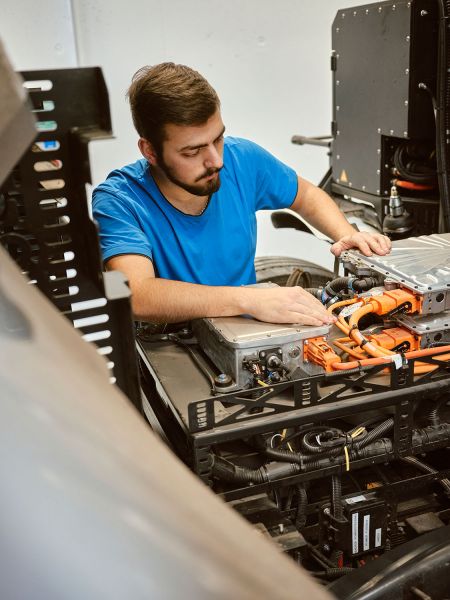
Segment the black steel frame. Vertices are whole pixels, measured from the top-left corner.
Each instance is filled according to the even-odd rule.
[[[394,417],[392,452],[351,461],[351,471],[378,463],[384,463],[420,452],[426,452],[448,445],[448,440],[437,440],[421,446],[419,450],[413,446],[412,439],[415,407],[420,400],[450,391],[450,365],[437,357],[422,357],[420,361],[437,367],[435,371],[414,377],[415,358],[405,363],[401,369],[396,369],[394,365],[378,366],[348,374],[325,374],[277,384],[265,389],[258,388],[214,396],[193,402],[188,405],[188,423],[182,423],[175,407],[168,398],[163,399],[155,388],[151,394],[143,387],[163,430],[180,456],[208,486],[213,486],[211,455],[212,447],[309,423],[327,422],[380,409],[387,411]],[[345,464],[337,463],[267,483],[245,486],[225,492],[223,496],[228,501],[262,493],[281,486],[288,486],[334,474],[345,473]],[[215,407],[218,402],[236,410],[225,417],[217,417]],[[384,369],[389,369],[386,383],[375,383],[369,379]],[[148,370],[143,359],[142,366],[147,384],[156,377]],[[138,344],[139,352],[143,358],[146,351]],[[326,391],[332,383],[334,389]]]

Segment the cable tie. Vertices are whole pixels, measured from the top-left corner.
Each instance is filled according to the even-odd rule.
[[[346,467],[346,471],[349,472],[350,470],[350,460],[349,456],[348,447],[346,446],[344,446],[344,451]]]
[[[362,348],[368,343],[369,343],[369,340],[366,338],[364,338],[362,342],[358,345]]]

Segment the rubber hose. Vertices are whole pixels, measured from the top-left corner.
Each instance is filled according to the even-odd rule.
[[[243,483],[253,483],[258,484],[267,482],[267,477],[265,473],[262,469],[250,469],[232,464],[214,455],[214,460],[212,469],[214,474],[220,479],[227,481]]]

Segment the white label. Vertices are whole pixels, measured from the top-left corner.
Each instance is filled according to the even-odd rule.
[[[382,530],[381,528],[377,528],[375,531],[375,547],[380,547],[382,542]]]
[[[359,308],[363,306],[363,302],[359,302],[352,304],[343,308],[341,312],[340,311],[339,316],[346,317],[350,316],[352,314]]]
[[[356,555],[359,551],[359,527],[358,523],[359,517],[359,513],[356,512],[352,514],[352,553]]]
[[[402,367],[403,363],[403,359],[401,355],[399,354],[394,354],[392,357],[392,362],[394,363],[396,370],[400,369]]]
[[[359,297],[373,297],[383,295],[386,291],[384,287],[377,287],[365,292],[359,294]]]
[[[365,496],[361,495],[359,495],[345,500],[347,504],[352,504],[366,500]]]
[[[370,549],[370,515],[366,515],[364,516],[363,529],[363,550],[366,551]]]

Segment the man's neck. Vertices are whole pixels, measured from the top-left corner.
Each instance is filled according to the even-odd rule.
[[[150,168],[153,178],[161,192],[168,201],[172,205],[179,210],[187,214],[196,215],[201,214],[205,208],[209,200],[209,196],[201,196],[195,195],[186,190],[169,180],[164,172],[157,166],[151,164]]]

